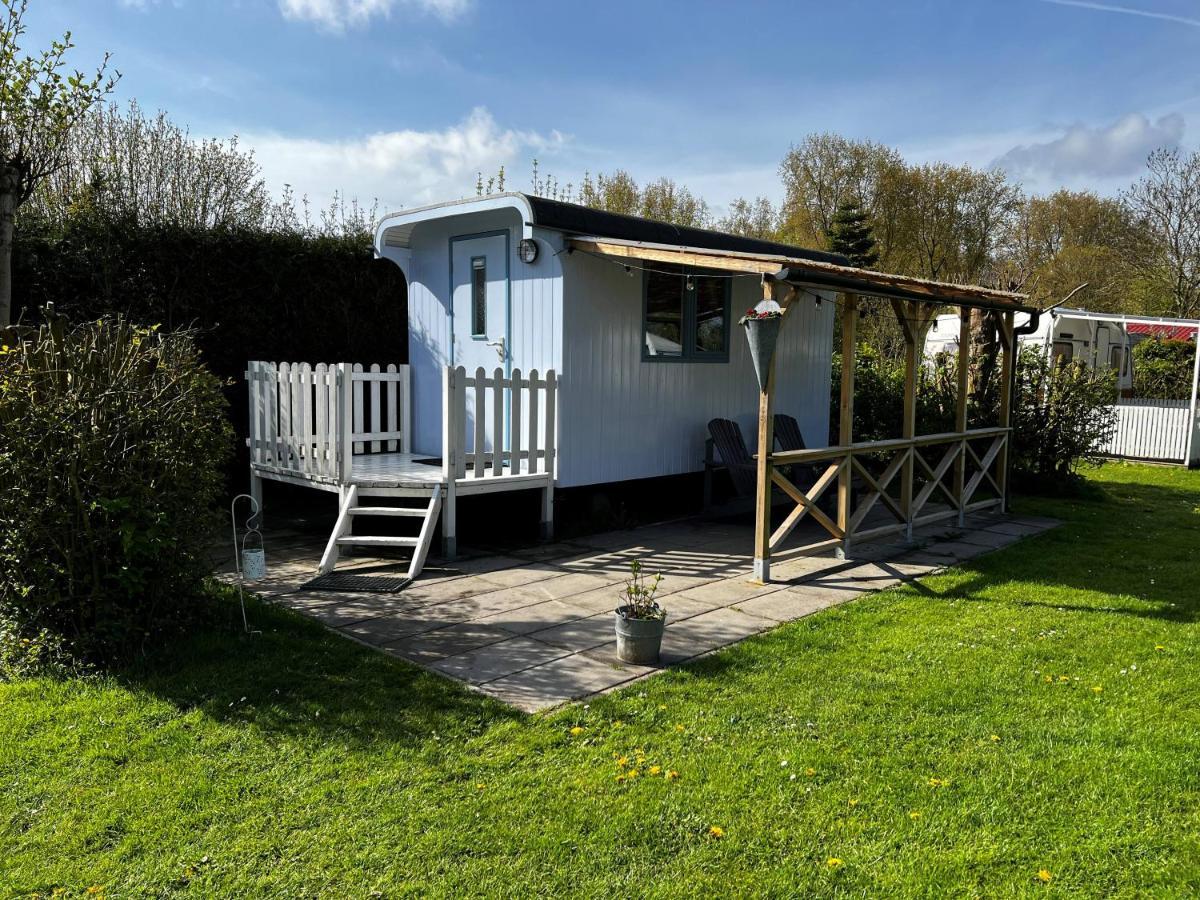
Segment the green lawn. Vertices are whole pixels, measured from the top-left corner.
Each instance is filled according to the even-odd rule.
[[[0,684],[0,895],[133,896],[358,896],[442,895],[791,896],[1196,896],[1200,890],[1200,472],[1112,465],[1092,475],[1096,489],[1079,501],[1023,500],[1019,511],[1060,516],[1068,525],[944,575],[821,613],[691,666],[549,717],[526,717],[283,613],[254,610],[264,636],[208,635],[171,649],[163,661],[117,678]]]

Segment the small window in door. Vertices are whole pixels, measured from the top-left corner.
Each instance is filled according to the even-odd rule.
[[[1068,341],[1054,341],[1052,347],[1052,360],[1054,364],[1060,366],[1065,365],[1073,359],[1074,349],[1072,342]]]
[[[472,273],[471,289],[472,293],[471,331],[472,337],[487,337],[487,292],[486,257],[473,257],[471,261]]]

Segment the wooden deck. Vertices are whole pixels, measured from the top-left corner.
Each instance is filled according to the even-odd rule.
[[[353,455],[350,483],[364,490],[394,491],[428,495],[436,485],[448,486],[440,459],[426,455],[400,452]],[[504,474],[493,474],[490,463],[482,475],[477,475],[474,469],[468,469],[455,483],[459,494],[484,493],[545,485],[549,477],[546,472],[512,474],[511,468],[503,470]],[[287,470],[256,463],[251,467],[259,477],[336,491],[344,484],[335,475]]]

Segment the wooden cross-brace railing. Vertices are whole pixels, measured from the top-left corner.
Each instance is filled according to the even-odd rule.
[[[990,507],[1005,508],[1013,378],[1016,343],[1013,312],[998,313],[1001,352],[999,422],[995,428],[967,428],[970,350],[970,307],[961,307],[955,431],[918,437],[916,415],[918,376],[926,334],[938,309],[934,303],[895,299],[891,303],[905,340],[905,376],[900,438],[855,443],[853,439],[855,355],[859,297],[841,296],[841,374],[837,446],[808,450],[759,454],[756,461],[758,487],[754,577],[764,582],[770,580],[770,559],[805,518],[812,518],[830,537],[806,546],[811,549],[833,543],[844,554],[852,542],[901,531],[911,540],[914,527],[956,515],[961,523],[967,513]],[[773,402],[775,375],[772,363],[759,404],[758,447],[773,447]],[[807,491],[798,488],[780,469],[798,463],[826,463],[822,474]],[[777,488],[795,504],[777,528],[771,528],[772,488]],[[820,498],[836,483],[837,509],[832,515],[819,507]],[[881,507],[896,520],[883,525],[871,524],[870,515]],[[786,326],[787,311],[797,292],[792,287],[780,301]],[[774,299],[774,285],[764,281],[764,299]],[[929,512],[933,499],[945,500],[941,508]],[[994,496],[975,499],[985,485]],[[868,460],[881,457],[887,458],[873,468]]]
[[[771,454],[772,480],[796,505],[770,536],[769,550],[778,550],[804,518],[810,516],[837,542],[877,536],[999,504],[1000,498],[999,480],[993,471],[998,456],[1007,444],[1009,429],[996,427],[925,436]],[[866,486],[850,509],[847,527],[842,527],[817,506],[822,494],[846,471],[850,471]],[[826,463],[824,472],[807,492],[801,489],[784,476],[779,468],[799,463]],[[919,470],[913,478],[920,483],[906,511],[902,497],[888,491],[901,471],[914,462]],[[883,506],[897,522],[864,530],[862,526],[877,506]],[[949,507],[925,514],[926,505],[940,491]],[[869,457],[890,456],[880,472],[872,472],[866,461]],[[976,492],[987,482],[997,494],[983,501],[975,501]],[[955,477],[959,462],[972,476],[958,488]],[[931,465],[922,453],[936,447],[943,450],[936,464]],[[987,449],[980,455],[971,443],[987,441]]]

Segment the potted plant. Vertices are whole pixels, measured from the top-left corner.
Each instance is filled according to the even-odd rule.
[[[766,392],[768,374],[778,338],[783,312],[778,303],[768,300],[764,300],[750,310],[740,319],[740,323],[745,329],[752,361],[761,392]]]
[[[630,574],[620,594],[623,603],[615,609],[615,627],[618,657],[623,661],[641,665],[653,664],[658,662],[665,625],[665,611],[656,600],[656,593],[664,577],[660,574],[648,579],[644,574],[640,561],[634,560],[630,566]]]

